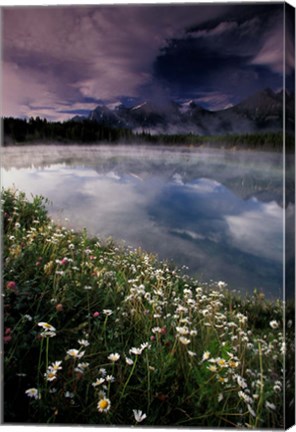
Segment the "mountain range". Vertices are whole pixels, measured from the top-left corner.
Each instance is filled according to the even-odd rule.
[[[154,134],[184,134],[191,133],[201,135],[214,135],[238,133],[275,132],[283,130],[283,91],[275,92],[270,89],[265,89],[229,108],[217,111],[211,111],[201,107],[193,101],[188,101],[181,103],[170,101],[164,104],[156,104],[151,101],[146,101],[139,105],[128,107],[121,103],[113,104],[112,108],[104,105],[97,106],[87,117],[75,116],[70,120],[79,122],[86,119],[94,121],[104,126],[115,128],[126,128],[139,133],[144,132]],[[285,120],[287,130],[294,131],[295,125],[295,95],[285,92],[286,109]]]

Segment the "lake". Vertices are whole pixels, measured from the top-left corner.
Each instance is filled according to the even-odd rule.
[[[101,238],[113,237],[118,243],[156,253],[160,259],[171,260],[190,274],[195,276],[202,282],[225,281],[230,288],[244,292],[252,292],[254,288],[261,290],[270,298],[282,297],[283,275],[283,221],[294,221],[294,193],[287,194],[286,215],[283,209],[283,163],[281,154],[275,153],[169,147],[77,146],[41,146],[9,147],[2,149],[2,187],[14,186],[28,194],[42,194],[52,202],[48,205],[49,214],[60,224],[77,229],[86,227],[88,232]]]

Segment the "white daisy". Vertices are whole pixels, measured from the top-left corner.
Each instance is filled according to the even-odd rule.
[[[143,420],[148,416],[140,410],[135,410],[135,409],[133,410],[134,416],[134,417],[137,423],[139,423],[143,421]]]

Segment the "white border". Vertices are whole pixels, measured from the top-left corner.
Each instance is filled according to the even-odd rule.
[[[241,2],[234,0],[217,0],[213,1],[205,0],[187,0],[183,2],[179,0],[163,0],[159,1],[151,0],[98,0],[88,0],[84,2],[81,0],[47,0],[43,1],[33,0],[28,1],[14,0],[0,0],[0,7],[29,6],[46,6],[79,5],[99,5],[103,4],[107,5],[116,4],[156,4],[160,3],[164,4],[209,3],[207,4],[216,3],[285,3],[284,1],[264,0],[258,0],[254,1],[250,0],[246,0]],[[53,425],[49,426],[27,425],[29,426],[6,425],[0,424],[1,430],[9,432],[12,431],[27,431],[31,430],[41,432],[49,432],[49,428],[58,429],[64,431],[69,431],[69,428],[74,428],[78,432],[83,432],[87,429],[99,429],[99,431],[107,431],[111,428],[96,426],[92,427],[88,426],[83,427],[77,426],[67,426]],[[225,432],[229,432],[235,429],[230,428],[228,429],[212,429],[188,428],[188,431],[193,430],[201,432],[210,432],[214,431]],[[130,432],[132,428],[130,427],[112,427],[111,431]],[[146,428],[136,428],[148,431],[153,431],[174,430],[174,428]],[[296,0],[290,0],[286,2],[296,8]],[[292,432],[296,432],[296,426],[289,429]]]

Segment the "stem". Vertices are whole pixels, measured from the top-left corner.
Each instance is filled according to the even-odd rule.
[[[104,340],[106,349],[107,349],[107,345],[106,330],[106,326],[108,318],[108,315],[106,315],[106,317],[104,321],[103,326]]]
[[[46,371],[48,370],[48,366],[49,352],[49,337],[47,337],[46,340]]]
[[[90,318],[91,320],[90,311],[90,305],[89,298],[89,294],[87,291],[87,295],[88,311],[88,328],[89,326],[88,330],[90,335],[91,329],[91,323]]]
[[[124,396],[125,390],[131,378],[131,376],[132,376],[137,362],[138,356],[136,356],[134,363],[128,378],[126,382],[122,391],[122,393],[120,398],[121,400]]]
[[[44,338],[42,336],[40,347],[39,357],[38,366],[37,384],[38,392],[39,390],[39,385],[40,373],[41,363],[41,359],[42,355],[43,347]]]
[[[263,398],[264,383],[263,380],[263,372],[262,353],[261,345],[262,344],[258,343],[259,354],[260,374],[260,398],[259,398],[257,410],[256,415],[255,426],[253,427],[257,428],[258,423],[260,419],[260,415],[262,410]]]
[[[111,381],[109,381],[108,384],[108,388],[107,393],[109,399],[110,396],[110,391]],[[113,361],[112,367],[112,371],[111,375],[114,376],[115,363]]]
[[[147,393],[148,397],[147,406],[147,413],[148,413],[151,401],[151,394],[150,396],[151,388],[150,372],[149,365],[149,361],[147,351],[146,353],[147,371]]]

